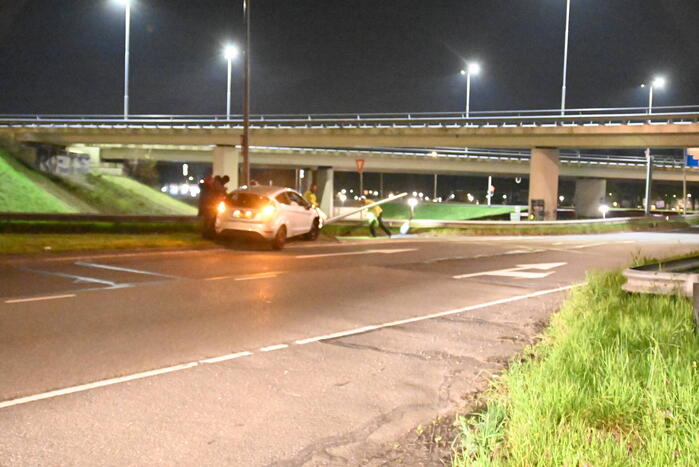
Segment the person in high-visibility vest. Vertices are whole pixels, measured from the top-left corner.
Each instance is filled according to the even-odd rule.
[[[313,208],[315,208],[319,207],[319,205],[317,201],[317,197],[316,193],[317,189],[317,185],[314,184],[310,186],[310,187],[304,194],[304,198],[311,204]]]
[[[383,214],[383,209],[379,206],[375,206],[368,209],[367,212],[367,216],[369,224],[369,227],[372,237],[376,237],[375,226],[378,224],[380,228],[384,231],[389,238],[392,236],[390,231],[383,222],[382,216]],[[362,201],[364,205],[370,205],[375,202],[362,196]]]

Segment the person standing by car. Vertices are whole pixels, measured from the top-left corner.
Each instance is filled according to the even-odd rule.
[[[310,203],[313,209],[319,207],[316,194],[317,190],[317,186],[316,184],[312,184],[308,190],[304,193],[304,199]]]
[[[376,237],[375,226],[378,224],[380,228],[384,231],[389,238],[392,236],[390,231],[383,222],[382,216],[383,214],[383,210],[379,205],[369,208],[367,213],[369,222],[369,227],[372,237]],[[375,202],[365,197],[362,197],[362,201],[364,205],[370,205]]]
[[[216,204],[214,200],[216,199],[216,184],[215,179],[208,175],[199,185],[200,191],[199,196],[198,211],[198,215],[202,220],[202,236],[205,238],[210,238],[213,236],[216,213]]]

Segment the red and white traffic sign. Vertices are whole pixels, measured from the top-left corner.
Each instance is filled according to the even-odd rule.
[[[363,159],[356,159],[356,164],[358,173],[361,174],[362,174],[364,168],[365,162],[365,160]]]

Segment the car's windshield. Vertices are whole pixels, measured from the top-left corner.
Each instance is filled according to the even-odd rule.
[[[232,206],[250,209],[259,209],[263,207],[271,201],[266,197],[250,193],[240,192],[233,192],[228,197],[229,201]]]

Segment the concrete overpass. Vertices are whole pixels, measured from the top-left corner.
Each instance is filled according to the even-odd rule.
[[[699,146],[699,111],[689,112],[668,112],[653,114],[604,114],[527,116],[479,116],[467,118],[440,115],[380,118],[370,116],[342,117],[278,118],[262,116],[252,122],[251,144],[261,146],[311,147],[403,147],[574,148],[616,149],[629,148],[679,148]],[[115,119],[94,117],[72,118],[35,116],[31,117],[0,117],[0,133],[22,142],[39,142],[66,146],[74,144],[166,144],[189,145],[239,145],[242,128],[240,121],[188,117]]]
[[[424,151],[420,152],[401,149],[348,149],[269,147],[253,146],[250,151],[252,166],[259,168],[315,169],[332,166],[335,171],[356,171],[355,159],[365,159],[365,172],[404,173],[455,175],[471,174],[482,175],[506,175],[517,176],[529,174],[529,153],[523,151],[485,150],[470,149],[468,153],[445,150]],[[78,145],[67,148],[73,152],[92,153],[104,161],[116,161],[140,159],[174,162],[189,162],[214,163],[215,146],[134,145]],[[559,176],[574,178],[599,178],[629,180],[645,180],[646,163],[636,158],[620,155],[581,154],[561,151]],[[660,158],[656,159],[654,179],[661,181],[683,181],[681,162],[668,157]],[[699,183],[699,169],[687,169],[687,181]]]
[[[252,121],[251,144],[255,146],[297,148],[430,148],[439,147],[526,148],[531,150],[528,168],[530,176],[530,210],[539,210],[546,219],[554,219],[558,197],[558,176],[565,175],[576,177],[641,178],[645,176],[640,166],[607,166],[602,170],[562,161],[560,149],[624,149],[699,147],[699,108],[663,108],[657,113],[650,114],[633,109],[585,109],[564,115],[533,111],[484,113],[467,118],[457,114],[290,116],[257,116]],[[78,144],[95,145],[180,145],[213,147],[214,173],[226,173],[236,179],[239,157],[236,147],[242,133],[242,122],[215,117],[167,116],[135,116],[125,120],[107,116],[7,116],[0,118],[0,135],[8,136],[16,141],[67,146]],[[481,160],[469,158],[450,160],[441,157],[408,159],[380,153],[365,156],[373,164],[380,161],[376,170],[455,173],[520,174],[527,168],[521,160]],[[333,203],[332,169],[351,170],[354,157],[337,150],[314,154],[311,162],[304,153],[285,154],[269,150],[253,156],[253,163],[265,165],[309,165],[318,167],[317,178],[323,181],[321,197]],[[605,192],[603,184],[585,182],[585,190],[596,194]],[[677,171],[668,171],[664,176],[674,180],[682,177]]]

